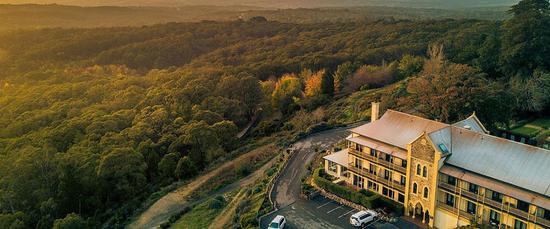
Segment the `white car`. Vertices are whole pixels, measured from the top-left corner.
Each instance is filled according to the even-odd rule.
[[[378,215],[378,213],[374,211],[370,210],[365,210],[367,211],[361,211],[354,214],[350,217],[350,224],[351,224],[356,227],[361,227],[373,221]]]
[[[285,227],[286,223],[285,217],[280,215],[277,215],[272,221],[269,225],[268,229],[283,229]]]

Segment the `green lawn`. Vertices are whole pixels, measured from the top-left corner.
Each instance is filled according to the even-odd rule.
[[[528,122],[511,129],[510,132],[514,134],[530,137],[534,137],[543,132],[547,129],[550,128],[550,118],[540,118],[530,122]]]
[[[522,127],[515,128],[510,131],[511,133],[519,135],[531,137],[536,136],[536,135],[540,130],[540,129],[524,126],[520,126]]]
[[[550,128],[550,118],[540,118],[536,120],[528,124],[528,125],[537,126],[543,128]]]
[[[196,206],[189,212],[185,214],[177,221],[173,224],[171,228],[178,229],[203,229],[207,228],[217,215],[221,213],[227,203],[224,201],[220,201],[212,198]]]

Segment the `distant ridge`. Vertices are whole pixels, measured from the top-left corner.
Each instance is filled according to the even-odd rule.
[[[267,0],[0,0],[0,4],[23,4],[27,3],[48,4],[57,4],[87,6],[171,6],[194,5],[215,5],[220,6],[241,5],[282,8],[306,8],[329,7],[371,6],[413,7],[416,8],[439,8],[444,9],[482,7],[509,6],[518,2],[520,0],[281,0],[277,1]]]

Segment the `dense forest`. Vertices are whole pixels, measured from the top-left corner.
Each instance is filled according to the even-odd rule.
[[[114,217],[113,227],[122,227],[116,221],[133,213],[122,208],[137,196],[146,195],[175,181],[190,179],[217,161],[223,160],[246,142],[282,131],[302,132],[316,124],[335,125],[367,118],[346,110],[335,115],[329,114],[332,106],[347,98],[358,98],[368,104],[362,93],[384,89],[372,99],[383,101],[383,107],[400,110],[447,122],[459,120],[475,112],[491,128],[508,125],[516,119],[526,116],[547,115],[550,107],[550,8],[547,0],[524,0],[510,9],[511,18],[504,21],[467,20],[408,20],[388,19],[314,23],[290,23],[271,21],[263,17],[223,22],[170,23],[150,26],[77,29],[58,28],[7,32],[0,35],[0,142],[0,228],[63,228],[69,224],[79,228],[98,227]],[[237,133],[258,116],[260,121],[244,139],[237,139]]]
[[[0,5],[0,30],[30,29],[56,27],[71,28],[79,27],[83,28],[121,26],[132,26],[151,25],[170,22],[199,22],[203,20],[232,21],[239,19],[246,20],[256,16],[262,16],[271,21],[275,21],[291,23],[316,23],[328,21],[341,21],[372,20],[387,17],[392,17],[398,19],[440,19],[451,18],[500,20],[508,18],[506,11],[508,7],[494,7],[458,9],[410,8],[397,7],[371,6],[347,8],[315,8],[279,9],[244,6],[190,6],[168,7],[121,7],[109,6],[87,7],[56,5]]]

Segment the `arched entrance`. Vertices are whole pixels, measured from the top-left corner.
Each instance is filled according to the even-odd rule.
[[[424,213],[422,205],[419,203],[418,203],[415,205],[413,218],[415,218],[419,220],[422,220],[423,222],[424,214]]]
[[[424,214],[424,218],[423,222],[427,224],[429,224],[430,218],[429,212],[427,209]]]

